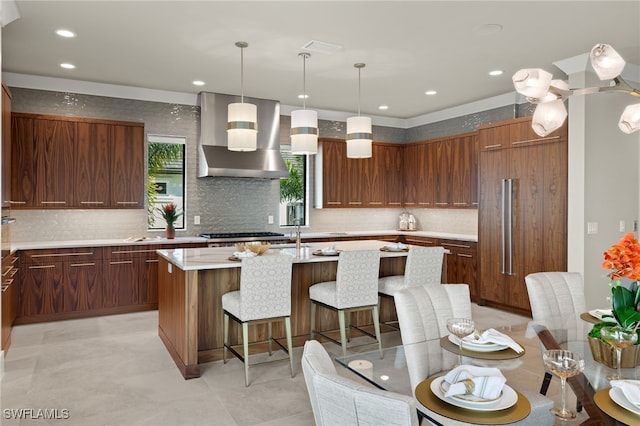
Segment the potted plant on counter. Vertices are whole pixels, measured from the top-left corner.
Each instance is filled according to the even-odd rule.
[[[178,212],[178,209],[175,204],[171,203],[162,206],[162,208],[158,209],[161,215],[166,223],[166,239],[175,239],[175,229],[174,225],[180,215],[182,215],[182,212]]]
[[[638,283],[640,279],[640,244],[632,231],[623,236],[618,243],[611,246],[604,254],[603,268],[610,271],[608,275],[610,282],[612,296],[611,315],[604,315],[612,322],[602,322],[595,324],[589,334],[589,344],[595,360],[611,367],[618,367],[614,349],[602,336],[602,329],[613,325],[624,333],[637,335],[634,344],[622,350],[620,366],[625,368],[634,367],[640,364],[640,337],[639,333],[640,315],[638,308],[640,301],[640,293]]]

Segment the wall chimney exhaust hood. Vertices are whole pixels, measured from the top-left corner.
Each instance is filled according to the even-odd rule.
[[[280,106],[278,101],[244,97],[244,102],[255,104],[257,108],[258,131],[257,138],[257,150],[249,152],[236,152],[227,150],[227,107],[229,103],[240,102],[240,96],[218,94],[207,92],[200,92],[201,120],[201,130],[199,148],[199,168],[198,177],[214,176],[277,179],[287,177],[288,171],[280,152],[279,140]]]

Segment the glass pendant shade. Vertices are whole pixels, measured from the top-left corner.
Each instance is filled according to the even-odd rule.
[[[318,130],[318,125],[317,112],[313,110],[308,110],[304,109],[291,112],[291,153],[297,155],[311,155],[317,153]]]
[[[562,126],[567,117],[567,111],[563,101],[560,99],[557,100],[538,104],[533,115],[532,124],[532,128],[536,134],[542,137],[545,137]]]
[[[640,104],[634,104],[626,107],[620,119],[619,124],[619,128],[625,133],[629,134],[634,132],[640,130]]]
[[[541,69],[521,69],[514,74],[512,78],[516,91],[521,94],[529,98],[538,99],[544,98],[548,93],[553,74]]]
[[[368,158],[372,157],[372,126],[370,117],[357,116],[347,118],[347,158]]]
[[[609,80],[618,77],[621,73],[625,66],[625,61],[610,45],[604,44],[596,44],[592,49],[590,53],[590,59],[593,67],[600,80]]]
[[[257,109],[256,105],[247,103],[233,103],[228,105],[228,120],[227,131],[228,135],[227,148],[231,151],[255,151],[257,146]]]

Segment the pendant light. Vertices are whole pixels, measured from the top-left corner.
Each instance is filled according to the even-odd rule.
[[[365,67],[365,63],[357,63],[353,65],[358,71],[358,116],[347,118],[347,158],[368,158],[372,157],[372,131],[371,118],[360,116],[360,77],[361,69]]]
[[[306,109],[306,100],[307,96],[306,87],[306,59],[310,57],[309,53],[303,52],[297,55],[303,57],[303,92],[302,96],[303,102],[303,110],[296,110],[291,112],[291,153],[297,155],[312,155],[317,153],[318,127],[317,112],[315,111]]]
[[[228,139],[228,150],[245,152],[250,151],[255,151],[257,146],[257,109],[256,105],[248,103],[244,103],[243,80],[243,49],[249,46],[247,42],[236,42],[235,45],[241,49],[241,103],[233,103],[228,105],[228,123],[227,127]]]

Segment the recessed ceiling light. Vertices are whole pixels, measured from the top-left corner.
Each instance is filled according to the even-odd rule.
[[[205,81],[195,80],[191,83],[196,86],[201,86],[205,85]]]
[[[437,93],[437,91],[433,90],[429,90],[425,92],[425,94],[430,96],[438,94]]]
[[[498,76],[503,74],[503,71],[501,70],[493,70],[489,72],[490,77],[491,76]]]
[[[73,32],[69,30],[64,29],[60,29],[56,31],[56,34],[62,37],[69,38],[75,37],[76,34]]]
[[[75,65],[74,65],[70,63],[62,63],[61,62],[60,67],[67,69],[72,69],[76,68]]]
[[[298,99],[308,99],[309,97],[309,95],[307,94],[300,94],[296,97],[298,97]]]
[[[476,35],[477,34],[481,36],[486,36],[498,33],[502,31],[503,27],[501,24],[485,24],[475,28]]]
[[[388,105],[381,105],[377,108],[380,110],[387,110],[389,109]]]

